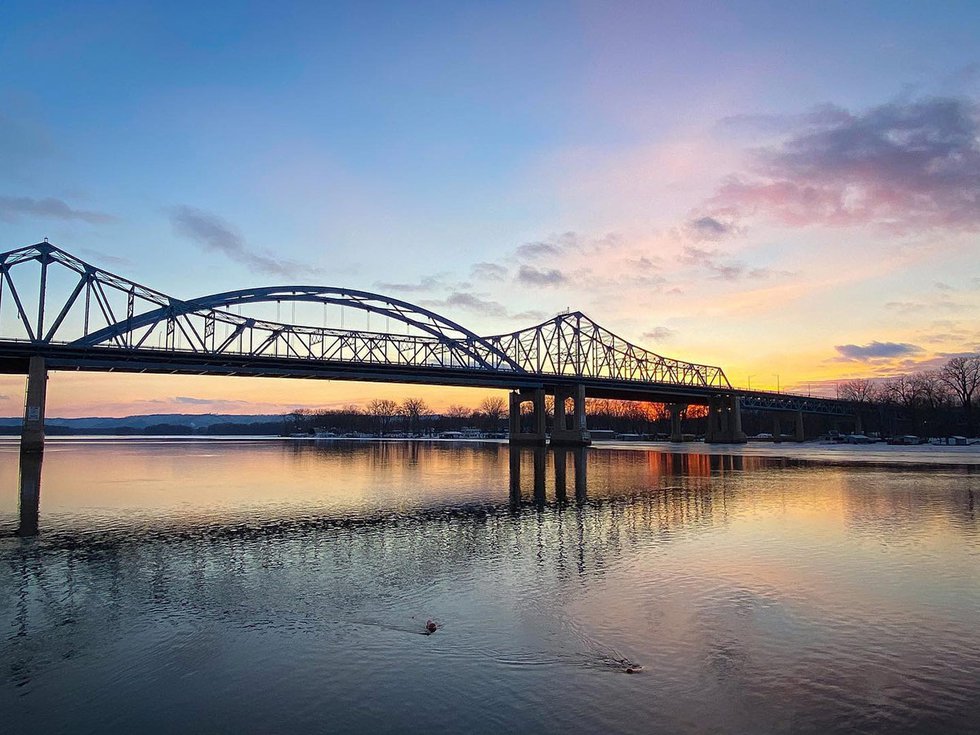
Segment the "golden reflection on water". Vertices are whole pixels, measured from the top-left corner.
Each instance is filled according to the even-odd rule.
[[[928,473],[840,467],[771,457],[611,449],[513,448],[496,443],[339,441],[49,440],[40,475],[40,525],[122,527],[131,522],[144,527],[160,523],[216,524],[391,515],[467,505],[506,505],[629,501],[621,512],[644,527],[664,528],[668,523],[721,525],[737,517],[751,517],[759,541],[780,533],[789,519],[806,525],[808,534],[830,538],[839,533],[914,536],[928,528],[929,545],[939,548],[950,543],[948,531],[976,533],[976,518],[972,498],[972,468],[949,468]],[[0,444],[1,511],[5,527],[31,525],[30,508],[17,519],[17,450],[13,442]],[[967,495],[946,504],[917,491],[922,478],[949,477],[952,486],[968,488]],[[32,477],[31,466],[25,465],[24,478]]]

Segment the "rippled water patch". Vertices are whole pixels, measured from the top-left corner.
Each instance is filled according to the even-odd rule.
[[[555,455],[520,454],[521,484],[512,486],[507,447],[359,443],[324,447],[265,442],[229,445],[73,445],[45,456],[39,537],[0,539],[1,708],[14,731],[418,731],[665,732],[972,732],[980,721],[980,528],[975,509],[978,476],[968,467],[922,470],[785,461],[766,457],[673,455],[599,448],[588,452],[585,492],[576,492],[573,457],[567,457],[565,495],[556,488]],[[6,528],[16,526],[16,505],[7,494],[3,508]],[[440,625],[433,635],[423,635],[429,619]]]

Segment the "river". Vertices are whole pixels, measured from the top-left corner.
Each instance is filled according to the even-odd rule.
[[[19,537],[17,444],[0,441],[0,708],[5,732],[385,732],[694,733],[977,732],[980,725],[980,448],[842,448],[817,445],[739,447],[601,446],[581,451],[512,450],[498,443],[379,441],[50,439],[44,455],[37,537]]]

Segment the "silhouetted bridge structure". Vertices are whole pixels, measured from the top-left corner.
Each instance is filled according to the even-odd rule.
[[[564,313],[535,326],[505,334],[482,336],[433,311],[392,297],[352,289],[316,286],[283,286],[252,288],[181,300],[96,267],[46,241],[0,254],[0,372],[28,374],[22,449],[42,447],[47,370],[312,378],[510,389],[510,441],[543,444],[546,440],[545,394],[556,396],[552,443],[588,444],[585,397],[663,402],[672,405],[672,438],[680,439],[680,411],[691,403],[709,406],[706,441],[745,442],[740,417],[741,407],[797,413],[799,425],[803,412],[848,416],[854,411],[848,402],[732,388],[722,368],[663,357],[621,338],[579,312]],[[530,426],[522,426],[521,406],[530,401]],[[365,327],[347,325],[351,313],[367,321]],[[322,324],[314,325],[310,313],[322,307]],[[275,305],[276,317],[255,313]],[[306,312],[302,320],[295,319],[297,304]],[[281,318],[284,304],[291,313],[290,319]]]

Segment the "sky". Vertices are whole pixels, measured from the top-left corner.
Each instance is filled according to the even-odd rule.
[[[316,284],[370,290],[421,304],[483,335],[517,330],[570,308],[660,355],[722,366],[733,385],[827,393],[841,380],[931,369],[954,355],[980,351],[980,8],[977,2],[776,2],[348,3],[8,2],[0,4],[0,252],[47,239],[94,264],[182,299],[261,284]],[[49,382],[49,416],[276,411],[421,395],[437,410],[451,403],[478,404],[482,392],[339,382],[203,377],[54,374]],[[23,411],[23,377],[0,377],[0,416]]]

